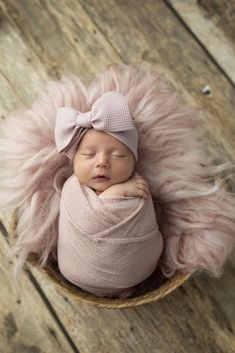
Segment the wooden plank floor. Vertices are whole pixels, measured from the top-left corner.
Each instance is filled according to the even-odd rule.
[[[202,109],[202,118],[208,131],[205,149],[219,161],[235,160],[235,40],[235,1],[188,0],[20,0],[0,0],[0,122],[6,118],[11,110],[29,104],[48,79],[55,79],[66,73],[73,73],[90,78],[108,64],[115,62],[140,63],[143,67],[162,71],[182,93],[185,101]],[[13,353],[71,352],[90,353],[213,353],[235,353],[235,256],[228,262],[222,277],[215,280],[203,274],[195,276],[172,294],[157,302],[131,309],[101,309],[81,303],[61,293],[40,273],[32,268],[22,274],[22,297],[18,299],[11,277],[13,265],[5,258],[8,248],[7,233],[11,213],[1,210],[0,215],[0,352]],[[235,177],[229,183],[230,189],[235,191]],[[203,90],[208,85],[210,93],[204,95]]]

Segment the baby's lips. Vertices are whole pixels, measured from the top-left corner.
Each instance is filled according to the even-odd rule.
[[[102,177],[108,179],[109,179],[111,178],[104,173],[100,173],[96,175],[93,177],[93,179],[102,178]]]

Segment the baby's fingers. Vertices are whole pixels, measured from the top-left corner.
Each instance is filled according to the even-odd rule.
[[[149,188],[149,186],[147,182],[142,176],[138,175],[134,175],[133,180],[135,182],[137,189],[138,196],[143,197],[145,199],[147,199],[148,198],[150,193]]]
[[[139,190],[138,192],[138,196],[140,197],[144,197],[142,198],[147,199],[149,197],[149,193],[142,190]]]
[[[137,186],[138,192],[138,196],[140,196],[146,199],[149,197],[150,191],[149,193],[149,189],[146,185],[142,184],[140,184]]]
[[[142,177],[141,179],[137,179],[135,180],[138,186],[142,186],[140,185],[144,186],[149,189],[149,185],[148,185],[147,181],[145,181]]]

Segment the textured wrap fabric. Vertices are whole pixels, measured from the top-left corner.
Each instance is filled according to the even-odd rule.
[[[152,274],[156,268],[158,260],[162,252],[163,246],[162,236],[158,228],[153,203],[151,197],[146,200],[140,197],[117,197],[97,195],[92,189],[79,182],[74,174],[65,183],[62,192],[60,211],[58,246],[58,262],[61,273],[71,282],[85,290],[99,296],[118,295],[122,290],[133,286],[141,282]]]
[[[91,111],[82,113],[70,107],[61,107],[57,109],[57,112],[55,128],[55,140],[59,152],[63,152],[71,159],[72,159],[80,141],[89,128],[93,128],[97,130],[106,132],[126,145],[132,152],[137,161],[138,132],[134,125],[130,112],[126,97],[120,93],[115,91],[109,91],[102,95],[93,105]]]

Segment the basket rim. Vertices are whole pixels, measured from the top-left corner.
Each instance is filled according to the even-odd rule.
[[[35,268],[45,275],[49,279],[53,282],[58,289],[65,293],[71,295],[75,299],[83,303],[90,304],[98,307],[114,309],[126,308],[135,307],[141,305],[150,303],[158,300],[166,296],[172,292],[180,286],[192,276],[192,272],[177,272],[165,282],[154,290],[147,292],[147,293],[138,295],[134,297],[120,298],[115,298],[99,297],[84,291],[71,283],[71,285],[66,279],[62,280],[58,273],[49,266],[42,267],[37,263],[33,262],[35,261],[26,260],[26,264]],[[18,218],[17,217],[17,208],[12,212],[9,231],[9,238],[11,245],[16,237],[16,230]]]

